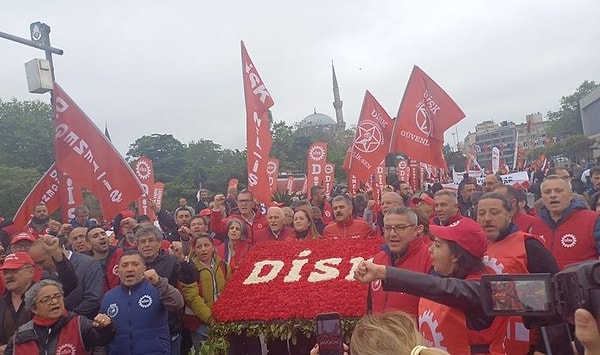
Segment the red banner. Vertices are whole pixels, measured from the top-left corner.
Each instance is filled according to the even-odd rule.
[[[74,212],[75,207],[79,206],[84,204],[83,195],[83,187],[75,180],[63,173],[60,179],[59,190],[59,194],[62,220],[66,223],[75,217]]]
[[[238,187],[239,180],[235,178],[231,178],[228,183],[228,187],[227,191],[229,191],[229,189],[234,188],[235,188],[237,191]]]
[[[153,195],[154,199],[154,202],[158,209],[160,210],[162,203],[164,192],[164,183],[160,182],[155,182],[154,187],[154,191]]]
[[[414,160],[410,160],[410,184],[413,191],[418,191],[420,188],[420,179],[419,181],[420,173],[420,167],[419,162]]]
[[[52,165],[39,180],[26,197],[19,208],[13,219],[14,224],[18,230],[22,230],[24,226],[28,224],[31,218],[35,207],[39,204],[45,204],[47,207],[49,215],[55,212],[60,208],[59,189],[59,179],[58,172],[56,168],[56,164],[52,164]]]
[[[323,186],[325,175],[325,167],[327,160],[327,142],[315,142],[310,145],[307,151],[307,178],[308,182],[307,189],[310,195],[310,190],[313,186],[317,186],[318,185]],[[309,195],[308,198],[310,199]]]
[[[257,70],[251,60],[242,41],[241,43],[243,76],[246,111],[247,141],[247,154],[248,188],[253,194],[258,201],[269,204],[272,197],[268,182],[267,166],[272,143],[272,136],[269,128],[268,109],[274,105],[273,99],[267,89],[259,75]]]
[[[324,169],[324,187],[326,198],[329,199],[331,195],[331,191],[332,191],[335,180],[334,174],[335,172],[335,164],[331,163],[326,163]]]
[[[348,151],[344,164],[344,169],[348,172],[349,180],[349,186],[354,186],[356,189],[361,182],[368,182],[372,174],[376,173],[377,168],[380,162],[386,157],[391,139],[394,121],[372,95],[369,91],[366,90],[353,144]]]
[[[398,179],[399,181],[403,181],[408,183],[410,179],[410,170],[409,161],[401,158],[402,159],[398,159],[397,173]]]
[[[380,238],[366,239],[285,241],[281,242],[267,242],[255,245],[247,255],[225,287],[212,309],[213,315],[219,322],[270,321],[278,321],[292,319],[314,319],[317,313],[330,312],[337,312],[344,317],[362,317],[366,311],[367,286],[354,280],[353,273],[355,269],[362,260],[370,258],[379,251],[382,242]]]
[[[272,159],[272,158],[268,160],[267,166],[267,170],[269,186],[271,192],[272,192],[276,191],[277,187],[276,181],[277,181],[279,169],[279,159]]]
[[[86,188],[95,195],[101,206],[103,215],[106,219],[110,219],[121,211],[125,209],[143,193],[142,187],[131,169],[104,135],[75,103],[62,89],[59,85],[54,83],[54,103],[56,115],[55,124],[55,144],[57,169],[67,174],[79,184]]]
[[[448,94],[418,67],[414,66],[395,121],[394,132],[394,140],[390,146],[390,152],[402,152],[408,155],[413,159],[443,168],[447,168],[442,149],[444,138],[444,133],[447,129],[461,120],[465,115]]]
[[[137,206],[139,215],[148,215],[152,221],[156,220],[157,218],[153,210],[148,205],[148,199],[154,200],[154,172],[153,163],[150,158],[141,156],[135,161],[133,169],[136,176],[140,181],[144,194],[142,197],[138,198],[138,202]]]

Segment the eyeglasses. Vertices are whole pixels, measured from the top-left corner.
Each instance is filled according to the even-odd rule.
[[[384,227],[383,228],[386,233],[391,233],[389,232],[393,231],[396,233],[401,233],[403,232],[408,228],[416,225],[412,224],[408,224],[410,225],[398,225],[394,226],[388,225],[384,225]]]
[[[38,303],[46,305],[50,304],[53,300],[59,301],[63,299],[63,294],[61,293],[56,293],[53,295],[46,296],[37,301]]]

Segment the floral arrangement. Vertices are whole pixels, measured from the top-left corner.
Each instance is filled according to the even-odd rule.
[[[332,240],[310,240],[262,243],[253,247],[231,278],[212,309],[213,317],[220,323],[211,328],[211,337],[204,347],[217,354],[225,350],[227,345],[224,339],[228,334],[239,333],[244,330],[250,335],[263,334],[268,337],[295,340],[296,334],[304,334],[308,336],[314,332],[314,318],[318,313],[336,312],[342,315],[345,334],[350,334],[357,319],[363,316],[366,312],[367,287],[353,279],[353,274],[360,261],[372,258],[379,250],[383,242],[381,238]]]

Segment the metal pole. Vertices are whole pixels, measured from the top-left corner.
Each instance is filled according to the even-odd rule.
[[[64,55],[64,50],[56,48],[50,46],[46,46],[40,43],[19,37],[0,31],[0,38],[4,38],[15,42],[23,44],[46,51],[59,55]]]

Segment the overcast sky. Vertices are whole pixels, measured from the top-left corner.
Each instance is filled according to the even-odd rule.
[[[335,117],[332,102],[331,59],[335,64],[347,127],[356,125],[365,90],[369,89],[391,115],[395,116],[413,64],[418,65],[449,93],[468,116],[456,127],[460,140],[482,120],[524,122],[526,114],[558,109],[561,96],[571,95],[584,80],[600,80],[600,4],[597,0],[581,1],[349,1],[118,1],[0,1],[0,31],[29,39],[29,24],[38,21],[51,25],[51,44],[64,50],[64,56],[54,56],[57,81],[102,130],[107,122],[115,146],[124,154],[136,138],[154,133],[172,134],[183,143],[201,139],[210,139],[226,148],[245,149],[245,117],[241,68],[240,40],[244,40],[250,56],[275,101],[274,118],[293,125],[315,110]],[[49,95],[29,94],[23,64],[35,57],[43,58],[44,52],[0,38],[0,99],[49,100]],[[447,141],[454,146],[452,130],[446,133]]]

